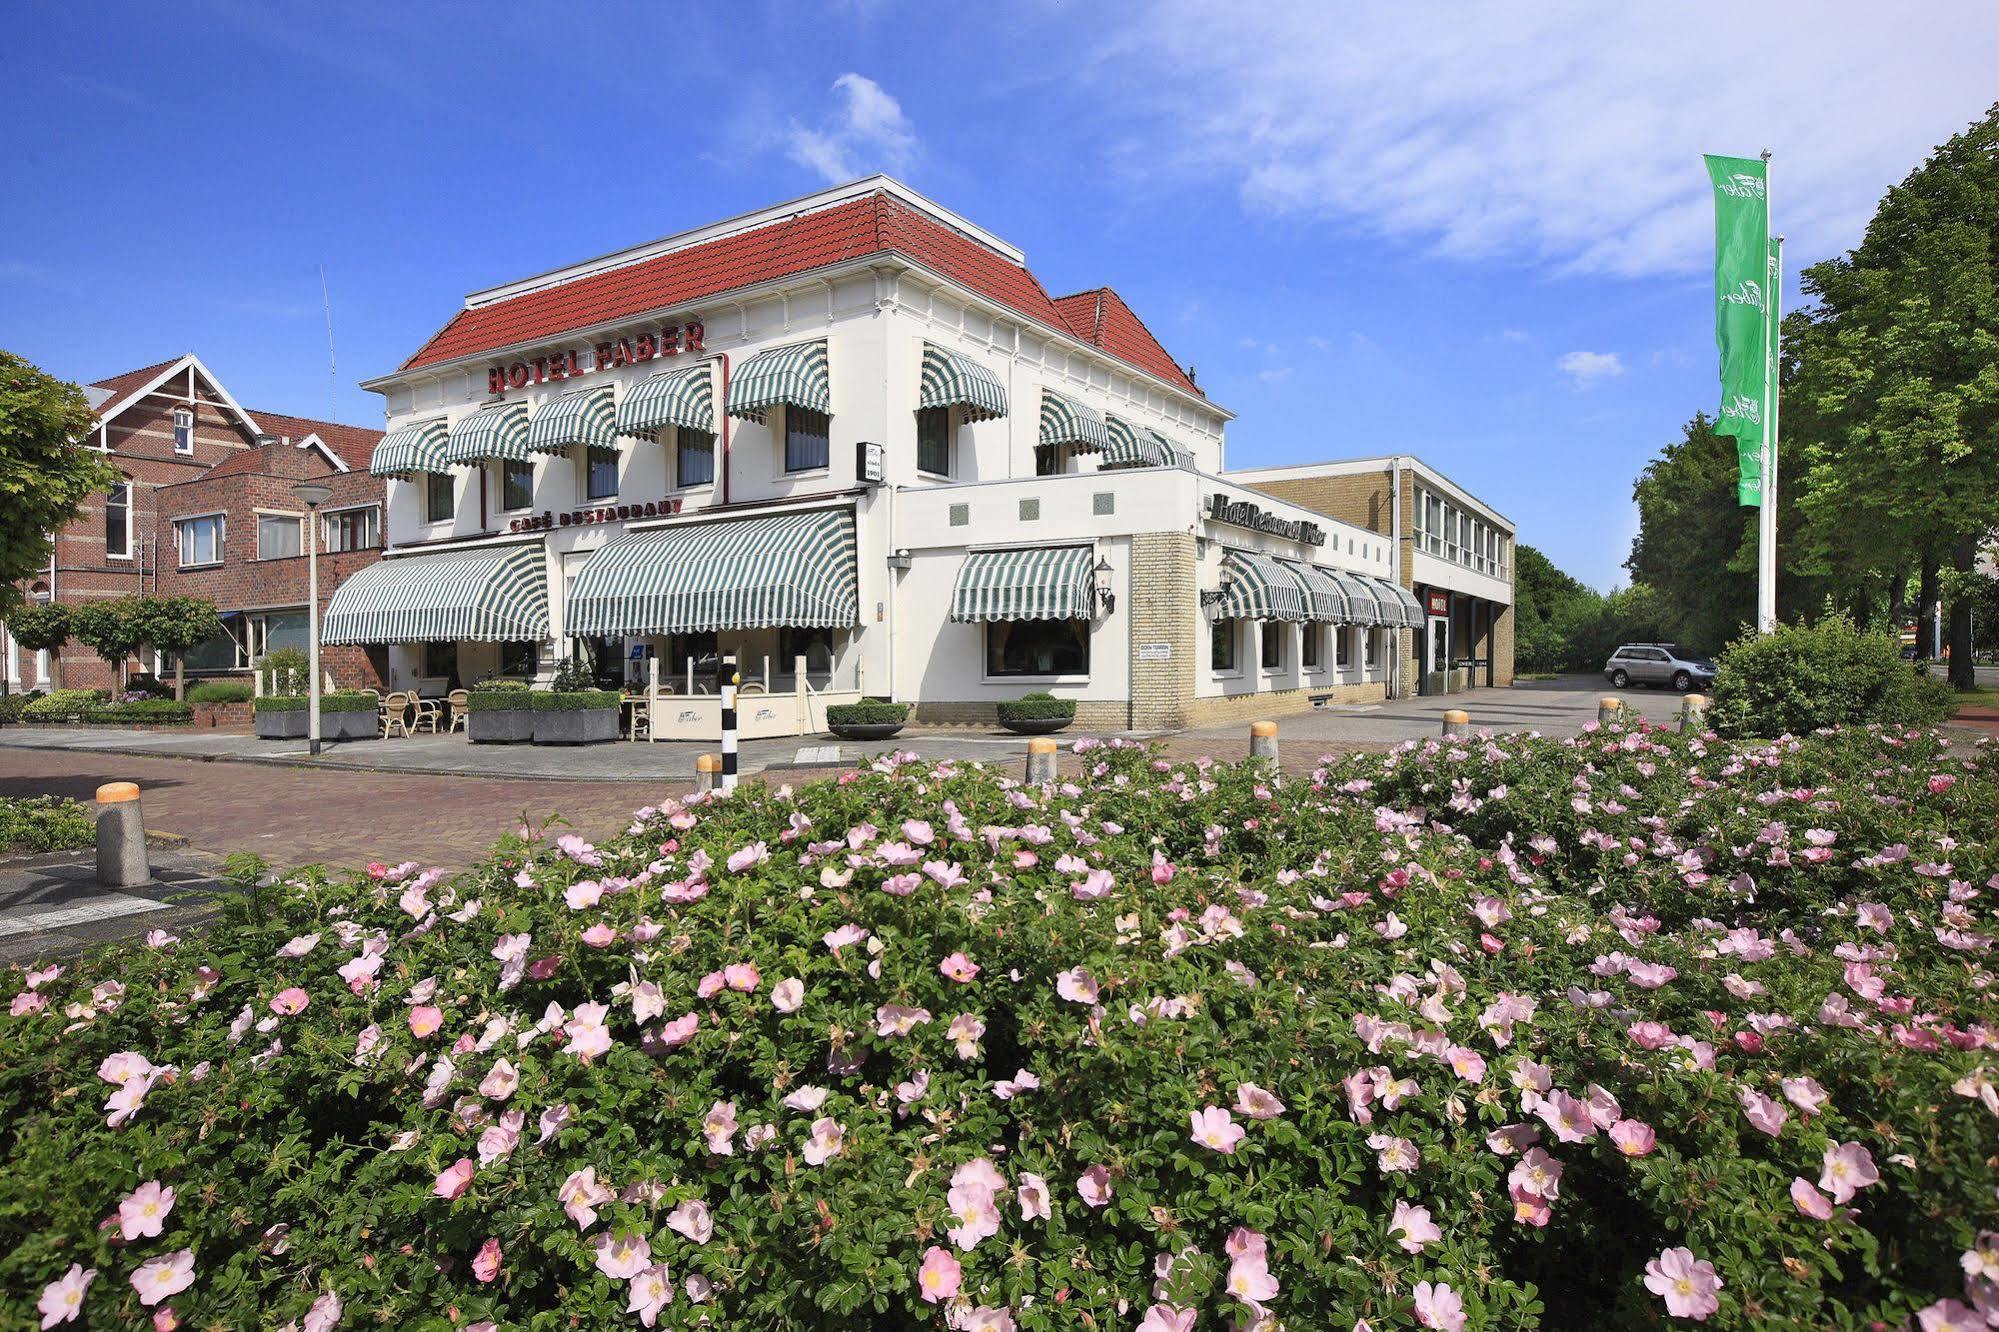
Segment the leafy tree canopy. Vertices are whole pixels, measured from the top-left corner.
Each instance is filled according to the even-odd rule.
[[[83,444],[96,419],[80,387],[45,373],[19,356],[0,350],[0,616],[10,613],[23,599],[17,584],[47,565],[50,555],[49,536],[73,519],[83,498],[118,483],[115,468]]]

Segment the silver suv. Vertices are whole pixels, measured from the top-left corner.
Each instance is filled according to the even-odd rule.
[[[1716,676],[1716,666],[1706,659],[1685,653],[1672,644],[1658,643],[1621,645],[1608,660],[1603,674],[1614,687],[1622,689],[1634,684],[1669,686],[1681,693],[1711,686]]]

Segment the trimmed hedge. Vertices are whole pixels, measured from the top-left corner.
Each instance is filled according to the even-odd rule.
[[[107,697],[106,691],[94,689],[57,689],[27,703],[20,714],[26,721],[67,721],[79,719],[85,711],[105,704]]]
[[[1945,721],[1955,709],[1954,689],[1901,659],[1899,643],[1890,635],[1863,631],[1843,616],[1830,616],[1808,626],[1782,625],[1769,635],[1748,634],[1725,649],[1718,660],[1718,673],[1709,718],[1717,733],[1738,738],[1801,735],[1826,727],[1868,724],[1927,726]]]
[[[190,686],[187,691],[187,702],[198,704],[218,704],[251,701],[255,696],[254,686],[249,682],[228,680],[224,681],[205,681]]]
[[[866,699],[856,703],[829,706],[826,710],[826,719],[829,726],[900,724],[906,720],[910,704],[877,699]]]
[[[468,694],[465,707],[468,713],[533,709],[533,696],[525,686],[516,687],[475,689]]]
[[[620,705],[621,695],[615,691],[586,690],[557,692],[535,692],[531,694],[533,711],[550,712],[614,709]]]
[[[999,719],[1003,722],[1058,718],[1072,721],[1075,713],[1075,701],[1066,699],[1060,699],[1046,692],[1029,693],[1018,700],[1002,701],[996,705]]]
[[[89,809],[79,801],[49,796],[23,798],[0,798],[0,850],[36,852],[82,849],[95,845],[95,825]]]
[[[191,722],[193,713],[192,705],[170,699],[151,698],[117,703],[108,703],[84,709],[79,718],[82,722],[119,724],[132,723],[175,724]]]
[[[21,694],[10,694],[0,697],[0,725],[15,723],[21,720],[23,711],[32,700],[32,696]]]
[[[379,699],[373,694],[357,691],[341,691],[322,695],[320,709],[322,713],[374,711],[379,707]],[[256,700],[256,710],[264,712],[305,711],[309,708],[309,696],[267,696]]]

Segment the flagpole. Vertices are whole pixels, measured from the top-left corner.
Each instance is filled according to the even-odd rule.
[[[1758,533],[1758,631],[1763,634],[1773,633],[1777,623],[1776,584],[1776,553],[1778,481],[1778,329],[1781,298],[1783,237],[1777,236],[1776,272],[1769,272],[1766,254],[1766,301],[1772,303],[1766,317],[1766,362],[1762,464]],[[1770,199],[1768,164],[1772,154],[1767,150],[1760,155],[1765,164],[1765,206],[1767,219]]]

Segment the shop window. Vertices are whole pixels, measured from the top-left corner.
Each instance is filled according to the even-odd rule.
[[[679,427],[676,431],[676,486],[683,489],[709,485],[714,481],[714,456],[715,438],[712,433],[689,427]]]
[[[951,413],[948,407],[920,408],[916,414],[917,434],[917,466],[920,471],[939,476],[951,476]]]
[[[713,631],[669,635],[666,649],[661,672],[677,678],[683,678],[691,661],[697,677],[697,688],[713,688],[713,678],[719,656],[717,636]]]
[[[1335,664],[1338,670],[1345,671],[1350,667],[1352,656],[1351,635],[1356,631],[1348,626],[1339,626],[1334,630],[1335,648]]]
[[[294,557],[302,554],[301,535],[301,519],[295,516],[260,514],[258,518],[258,532],[257,559],[264,560]]]
[[[452,518],[455,510],[455,477],[451,474],[433,474],[426,474],[425,512],[427,521],[431,523],[449,522]]]
[[[989,621],[986,638],[986,674],[992,677],[1013,676],[1086,675],[1090,668],[1090,639],[1088,622],[1081,620]]]
[[[375,548],[380,545],[379,511],[374,505],[333,511],[325,514],[322,520],[322,535],[324,548],[329,554]]]
[[[427,642],[422,645],[420,672],[422,677],[452,679],[456,676],[458,660],[458,645],[454,642]]]
[[[1283,638],[1289,632],[1283,622],[1265,621],[1259,625],[1260,663],[1263,670],[1275,670],[1282,666],[1282,650]]]
[[[1064,472],[1065,454],[1061,446],[1037,445],[1034,452],[1037,476],[1055,475]]]
[[[586,473],[586,497],[592,501],[616,497],[619,489],[619,454],[617,448],[592,445],[586,451],[585,463]]]
[[[834,656],[833,630],[825,627],[808,627],[802,628],[784,627],[779,631],[777,669],[788,674],[793,670],[797,657],[805,656],[808,675],[829,675],[832,669]]]
[[[1314,624],[1303,625],[1301,636],[1301,664],[1306,670],[1318,670],[1321,666],[1322,639],[1324,631],[1322,626]]]
[[[174,521],[179,567],[185,568],[219,563],[223,558],[225,522],[223,515],[215,514]]]
[[[174,452],[179,455],[191,455],[194,450],[194,412],[187,408],[179,408],[174,410],[172,431]]]
[[[107,491],[105,507],[105,540],[107,557],[129,559],[131,555],[132,533],[132,497],[131,482],[124,481]]]
[[[830,450],[830,418],[827,413],[788,405],[784,411],[785,445],[785,472],[798,472],[824,469],[829,466]]]
[[[533,641],[508,641],[499,644],[499,660],[498,675],[517,678],[531,678],[536,671],[537,644]]]
[[[501,463],[501,484],[500,507],[504,510],[524,510],[532,507],[534,486],[534,463],[525,461],[506,460]]]
[[[1373,629],[1362,630],[1364,669],[1370,672],[1375,670],[1378,662],[1380,633]]]
[[[1232,620],[1219,620],[1212,623],[1210,631],[1210,668],[1219,673],[1232,673],[1238,670],[1237,649],[1237,622]]]

